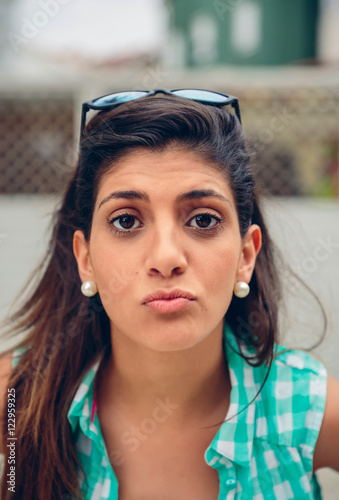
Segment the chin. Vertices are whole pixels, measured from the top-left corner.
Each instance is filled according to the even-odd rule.
[[[162,352],[171,352],[180,351],[192,348],[201,341],[204,339],[203,335],[199,336],[196,328],[190,329],[180,329],[180,327],[174,325],[171,327],[161,326],[157,331],[151,333],[147,339],[144,339],[144,345],[155,351]]]
[[[159,352],[175,352],[187,350],[194,347],[198,342],[183,342],[177,341],[179,342],[172,342],[165,345],[164,344],[156,346],[155,350]]]
[[[185,319],[172,316],[172,318],[164,317],[155,319],[145,318],[140,318],[138,322],[134,317],[133,322],[127,321],[111,322],[111,332],[113,339],[116,333],[120,336],[127,337],[133,344],[158,352],[173,352],[186,350],[192,348],[206,338],[210,330],[206,324],[203,328],[201,317],[197,322],[197,318],[187,317]]]

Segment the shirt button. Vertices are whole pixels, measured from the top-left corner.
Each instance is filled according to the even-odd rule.
[[[230,486],[235,484],[236,482],[236,480],[234,479],[227,479],[225,483],[226,483],[227,486]]]

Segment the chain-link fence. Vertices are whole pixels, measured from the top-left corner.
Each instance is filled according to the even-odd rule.
[[[73,140],[73,99],[62,94],[44,95],[37,95],[31,94],[16,96],[8,95],[0,97],[0,192],[5,193],[52,193],[57,192],[62,188],[63,180],[62,170],[65,160],[65,154],[71,147]]]
[[[307,88],[299,89],[293,88],[274,90],[262,89],[240,95],[244,118],[244,127],[256,153],[256,164],[259,178],[263,186],[271,195],[282,195],[289,196],[298,195],[339,197],[339,91],[333,88]]]
[[[239,97],[244,129],[249,143],[255,151],[255,163],[261,185],[272,195],[339,196],[339,91],[334,88],[290,88],[278,89],[266,88],[240,90],[234,89],[235,94]],[[61,191],[66,174],[75,163],[77,150],[74,140],[74,117],[81,114],[75,90],[73,95],[69,93],[22,94],[18,97],[8,93],[0,95],[0,193],[52,193]]]

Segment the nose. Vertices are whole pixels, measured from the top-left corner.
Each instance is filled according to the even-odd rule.
[[[183,242],[178,230],[171,226],[165,224],[160,227],[154,227],[152,232],[147,250],[146,267],[148,274],[155,275],[160,275],[165,278],[168,278],[174,275],[181,274],[187,269],[187,258],[183,246]]]

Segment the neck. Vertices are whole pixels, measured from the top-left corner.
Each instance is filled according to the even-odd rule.
[[[216,415],[224,417],[229,404],[230,384],[223,348],[223,325],[222,323],[198,344],[191,348],[179,351],[169,352],[160,352],[151,350],[136,344],[123,335],[112,334],[112,348],[110,357],[102,368],[99,383],[99,391],[104,395],[107,406],[113,405],[127,411],[132,404],[133,412],[141,416],[150,415],[158,405],[165,405],[172,410],[172,421],[180,422],[190,420],[205,421],[207,425],[215,420]]]

